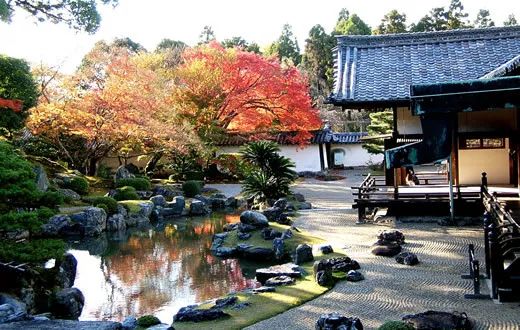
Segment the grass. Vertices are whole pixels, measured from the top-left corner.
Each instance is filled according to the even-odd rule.
[[[236,310],[231,307],[223,309],[226,313],[230,314],[230,318],[212,321],[195,323],[193,322],[177,322],[172,324],[174,328],[180,330],[203,329],[213,329],[217,330],[240,329],[276,315],[298,306],[321,295],[331,288],[319,286],[315,281],[313,274],[313,262],[309,262],[302,265],[306,275],[297,281],[293,285],[277,287],[275,292],[255,294],[243,292],[236,294],[239,299],[239,303],[247,302],[252,305],[239,310]],[[317,245],[325,243],[323,239],[312,236],[304,232],[297,232],[293,230],[294,237],[286,240],[286,247],[288,251],[293,251],[298,244],[306,243],[313,245]],[[268,247],[272,247],[272,241],[267,241],[261,238],[259,231],[254,232],[252,237],[246,241],[238,241],[235,230],[227,238],[225,244],[230,246],[239,242],[245,242],[257,246]],[[343,256],[343,253],[335,253],[323,255],[319,252],[315,252],[315,260]],[[270,225],[277,230],[282,231],[291,227],[278,224],[272,223]],[[201,308],[209,308],[213,304],[205,304]],[[339,280],[342,274],[334,274]]]

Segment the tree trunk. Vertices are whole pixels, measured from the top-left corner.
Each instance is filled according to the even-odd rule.
[[[91,157],[88,164],[88,169],[87,171],[88,175],[93,176],[97,175],[96,174],[97,168],[97,164],[99,160],[99,158]]]
[[[158,153],[154,153],[152,157],[150,158],[145,167],[145,174],[150,173],[148,172],[153,172],[160,159],[161,159],[164,153],[162,152],[156,152]]]

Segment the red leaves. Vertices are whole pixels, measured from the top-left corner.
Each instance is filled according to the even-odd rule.
[[[6,99],[0,98],[0,108],[7,108],[12,110],[15,112],[19,112],[22,110],[23,106],[23,101],[15,99],[13,100]]]

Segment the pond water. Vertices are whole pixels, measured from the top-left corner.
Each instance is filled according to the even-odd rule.
[[[70,251],[78,260],[77,276],[74,286],[80,289],[85,297],[85,303],[80,320],[108,320],[121,321],[129,315],[140,316],[148,314],[156,315],[165,323],[171,323],[174,315],[181,307],[202,302],[234,292],[260,285],[254,280],[255,269],[262,265],[231,259],[224,260],[213,256],[210,251],[212,235],[222,231],[225,224],[239,221],[237,215],[214,214],[204,218],[185,218],[157,224],[146,228],[127,230],[126,232],[111,234],[107,233],[97,238],[70,242]]]

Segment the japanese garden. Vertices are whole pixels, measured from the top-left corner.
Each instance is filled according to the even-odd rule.
[[[520,325],[520,114],[520,27],[514,14],[520,14],[520,5],[490,4],[498,13],[454,0],[433,8],[422,4],[416,8],[398,7],[367,21],[362,19],[379,0],[354,5],[335,3],[329,7],[295,9],[277,28],[279,36],[264,32],[270,42],[253,41],[246,31],[263,29],[250,14],[268,4],[252,4],[250,10],[226,3],[208,24],[202,20],[214,5],[205,2],[198,18],[189,4],[163,4],[180,19],[201,24],[197,40],[180,40],[188,31],[135,30],[155,23],[143,13],[167,11],[159,5],[131,3],[125,0],[43,1],[0,0],[0,55],[0,329],[444,329],[518,329]],[[64,32],[60,60],[55,50],[10,44],[10,37],[32,27]],[[321,11],[336,15],[334,20],[308,26],[302,49],[299,45],[300,30],[287,23],[310,14],[322,20]],[[220,39],[218,27],[227,28],[226,16],[241,20],[247,15],[252,26],[229,25],[234,33]],[[115,27],[135,13],[141,5],[144,19]],[[127,33],[113,38],[105,26]],[[75,44],[74,55],[68,54],[68,42]],[[49,43],[60,37],[46,33]],[[47,51],[56,60],[42,60]]]

